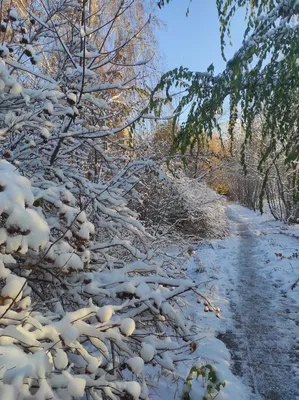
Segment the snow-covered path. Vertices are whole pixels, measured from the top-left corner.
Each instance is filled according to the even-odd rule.
[[[234,208],[229,208],[228,213],[230,219],[235,226],[235,230],[239,237],[239,245],[237,254],[233,256],[231,265],[237,278],[235,286],[236,293],[230,304],[233,314],[233,318],[235,322],[235,332],[227,332],[225,336],[228,345],[231,349],[234,358],[235,370],[242,374],[255,393],[254,398],[260,398],[275,400],[292,400],[299,396],[299,391],[293,370],[299,362],[295,354],[299,328],[289,317],[283,305],[285,298],[275,285],[265,276],[263,269],[264,265],[267,261],[267,256],[261,248],[259,241],[260,230],[252,228]],[[278,253],[284,249],[272,249]]]
[[[227,210],[231,226],[231,236],[225,240],[211,242],[210,250],[200,249],[201,259],[206,267],[212,263],[217,270],[218,276],[218,301],[223,302],[223,333],[218,336],[227,346],[232,356],[232,368],[235,375],[241,376],[244,383],[252,389],[251,399],[286,400],[299,400],[299,285],[292,291],[291,286],[299,276],[299,227],[288,228],[284,225],[274,221],[268,216],[261,216],[240,206],[230,205]],[[244,400],[245,398],[235,398],[230,400]]]

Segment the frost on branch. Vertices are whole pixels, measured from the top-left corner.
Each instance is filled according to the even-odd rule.
[[[146,18],[129,25],[128,2],[115,2],[116,9],[111,9],[111,0],[102,2],[101,13],[88,11],[75,1],[48,1],[47,12],[34,1],[29,11],[20,7],[8,22],[0,51],[0,88],[2,99],[0,106],[0,132],[2,161],[0,165],[1,226],[0,283],[1,294],[0,311],[0,394],[9,399],[70,399],[86,395],[93,399],[146,398],[154,383],[147,372],[149,365],[175,372],[181,359],[180,352],[186,341],[196,339],[197,331],[184,317],[177,306],[178,298],[197,285],[185,278],[171,262],[156,254],[150,247],[152,239],[129,206],[129,200],[138,195],[136,187],[145,170],[153,167],[152,161],[136,161],[130,151],[131,138],[127,131],[141,116],[145,101],[133,96],[130,85],[137,84],[136,74],[142,70],[143,39],[137,33],[147,26]],[[125,46],[113,43],[106,36],[106,27],[114,24],[116,12],[118,17],[119,40],[125,45],[127,40],[135,51],[128,53],[128,69],[122,54]],[[2,12],[9,13],[8,1]]]
[[[182,336],[190,333],[189,329],[178,312],[173,309],[167,300],[194,285],[183,279],[170,279],[160,264],[144,260],[128,263],[114,271],[78,273],[76,267],[66,274],[62,272],[55,285],[68,290],[70,294],[64,293],[64,298],[81,299],[82,308],[72,311],[66,311],[67,307],[62,297],[49,299],[46,304],[40,303],[38,311],[31,304],[30,298],[43,297],[44,293],[38,285],[37,272],[42,273],[43,269],[51,268],[43,258],[43,250],[46,246],[50,230],[41,210],[35,211],[30,182],[16,171],[15,167],[3,160],[0,164],[1,197],[2,211],[1,232],[6,231],[6,240],[2,242],[1,269],[2,281],[0,315],[1,379],[0,388],[2,393],[11,393],[12,398],[21,392],[21,398],[34,395],[35,399],[81,397],[87,390],[92,389],[95,400],[102,393],[118,396],[120,390],[128,393],[135,398],[139,398],[141,391],[141,380],[144,380],[144,364],[153,361],[170,370],[175,370],[176,359],[175,350],[181,347],[160,332],[158,338],[154,328],[157,323],[163,331],[162,315],[174,323]],[[25,259],[25,267],[20,267],[24,256],[29,256],[31,252],[38,252],[41,256],[37,263],[28,267],[28,259]],[[123,379],[116,371],[133,371],[140,382],[130,382],[126,373]],[[26,248],[11,248],[10,239],[19,236],[20,245],[26,240]],[[67,253],[57,255],[52,270],[61,268],[60,261]],[[147,315],[156,315],[158,321],[149,323],[143,322]],[[60,302],[59,312],[55,311],[57,307],[54,302]],[[27,213],[33,213],[35,218],[27,218]],[[44,272],[44,281],[49,276]],[[14,231],[8,230],[13,225]],[[87,294],[92,286],[92,293]],[[55,292],[59,295],[59,287]],[[47,284],[51,286],[50,278]],[[13,221],[12,225],[6,221]]]

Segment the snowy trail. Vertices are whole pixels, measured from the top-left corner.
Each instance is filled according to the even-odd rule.
[[[230,235],[225,239],[201,241],[184,267],[190,278],[199,283],[199,291],[217,308],[221,309],[219,317],[207,306],[201,295],[196,300],[192,294],[188,295],[181,305],[184,309],[185,314],[198,330],[200,339],[195,353],[191,353],[196,357],[198,365],[213,364],[220,383],[225,381],[226,385],[217,396],[217,400],[299,400],[299,285],[292,287],[299,277],[299,226],[289,226],[273,220],[269,215],[261,215],[239,205],[227,204],[227,213],[230,224]],[[189,360],[170,382],[165,380],[163,384],[159,383],[159,393],[155,399],[180,399],[182,391],[181,383],[186,377],[186,372],[194,365],[194,360]],[[193,379],[190,400],[200,400],[206,394],[202,379]],[[173,248],[174,255],[178,249]]]
[[[298,353],[298,338],[299,328],[297,319],[299,310],[296,295],[292,292],[292,298],[287,297],[285,286],[292,282],[293,276],[286,278],[287,271],[283,269],[284,264],[280,264],[281,271],[275,253],[294,252],[299,246],[298,238],[287,237],[282,225],[268,221],[250,211],[238,206],[228,206],[228,216],[231,223],[232,237],[224,241],[218,241],[219,250],[216,262],[223,265],[221,274],[226,277],[222,283],[222,288],[229,302],[229,308],[233,322],[227,331],[219,336],[231,352],[234,373],[242,377],[244,383],[252,388],[252,399],[283,400],[299,400],[298,373],[299,362]],[[299,277],[299,264],[297,259],[297,268]],[[277,274],[271,273],[271,266]],[[290,264],[295,261],[291,259]]]

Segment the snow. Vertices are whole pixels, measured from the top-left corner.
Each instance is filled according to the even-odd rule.
[[[56,368],[60,370],[64,369],[67,367],[68,363],[68,358],[65,352],[61,349],[57,349],[54,358],[54,363]]]
[[[34,49],[32,45],[28,45],[28,43],[25,47],[25,48],[28,53],[29,54],[31,55],[29,56],[33,56],[34,52]]]
[[[47,138],[45,139],[49,138],[50,134],[51,135],[48,129],[44,127],[41,129],[41,133],[42,137]]]
[[[77,398],[82,397],[84,394],[86,384],[86,380],[82,378],[73,378],[69,372],[65,371],[64,370],[63,374],[68,380],[68,384],[67,389],[69,394],[74,397]]]
[[[144,366],[144,362],[142,358],[138,357],[134,357],[127,360],[127,364],[129,368],[135,375],[139,376],[143,371]]]
[[[121,321],[120,329],[123,334],[128,337],[129,336],[131,336],[135,329],[135,322],[133,319],[129,318],[126,318]]]
[[[7,400],[15,400],[16,396],[17,395],[16,390],[13,386],[5,384],[1,384],[0,386],[1,392],[2,397]]]
[[[153,358],[155,354],[155,349],[151,344],[143,343],[142,344],[142,348],[140,352],[140,354],[142,358],[145,362],[150,362]]]
[[[48,358],[46,354],[42,351],[38,352],[34,354],[28,354],[24,353],[21,349],[14,345],[8,346],[0,346],[0,362],[2,366],[0,372],[0,376],[4,384],[11,384],[14,379],[18,377],[26,376],[27,375],[33,378],[38,378],[36,377],[45,378],[46,374],[50,372],[51,366]],[[2,395],[2,388],[0,383],[0,392]]]
[[[28,249],[37,250],[46,246],[48,242],[49,234],[49,229],[45,220],[33,209],[25,208],[26,205],[31,206],[33,202],[33,196],[30,189],[31,189],[29,180],[19,175],[13,166],[7,162],[2,160],[0,163],[0,185],[3,189],[0,193],[0,214],[5,213],[9,216],[5,223],[6,233],[2,229],[1,234],[2,238],[6,243],[7,252],[17,251],[18,249],[22,253],[26,253]]]
[[[31,302],[31,297],[29,296],[24,297],[20,302],[19,300],[18,307],[23,310],[24,310],[28,308],[29,306],[30,308]]]
[[[59,255],[58,255],[55,261],[55,266],[58,268],[65,269],[82,270],[83,268],[83,263],[79,256],[77,254],[63,253]]]
[[[61,335],[64,341],[67,345],[71,345],[78,337],[80,333],[76,327],[72,326],[71,327],[67,325],[67,322],[69,321],[65,321],[66,323],[61,332]]]
[[[75,93],[70,92],[70,93],[67,94],[67,96],[68,100],[72,103],[70,104],[75,104],[77,100],[77,97]]]
[[[74,109],[71,107],[66,107],[64,111],[64,114],[70,117],[73,117],[75,113],[74,114]]]
[[[17,9],[12,8],[10,9],[8,14],[10,18],[14,21],[16,21],[18,18],[18,14],[16,10]]]
[[[134,400],[138,400],[140,398],[141,390],[140,384],[137,382],[123,382],[125,383],[120,382],[118,383],[115,384],[115,385],[118,390],[126,392],[132,396]]]
[[[137,122],[142,115],[143,103],[134,105],[132,114],[126,104],[132,105],[134,85],[139,76],[146,76],[145,70],[137,71],[142,57],[137,47],[131,54],[137,54],[136,64],[127,71],[115,63],[114,37],[121,36],[120,44],[132,39],[137,26],[126,23],[140,2],[132,2],[129,13],[119,12],[116,25],[110,0],[105,0],[101,12],[90,15],[87,5],[85,18],[79,1],[62,1],[50,16],[36,3],[29,9],[22,9],[22,19],[17,23],[9,23],[0,48],[1,132],[2,153],[11,163],[0,161],[0,276],[1,280],[0,377],[0,397],[42,400],[56,398],[66,399],[92,397],[96,399],[125,397],[136,399],[179,399],[190,368],[212,362],[218,379],[226,381],[227,385],[218,398],[245,399],[249,391],[231,372],[232,360],[223,342],[214,336],[234,325],[233,314],[227,305],[230,299],[222,289],[230,284],[227,275],[236,278],[236,288],[240,289],[239,275],[233,272],[236,267],[227,247],[222,253],[219,242],[202,246],[186,264],[187,252],[173,257],[163,254],[163,244],[152,239],[131,207],[138,193],[139,179],[156,165],[152,160],[135,161],[135,154],[119,151],[118,146],[122,147],[122,130]],[[205,393],[201,377],[192,384],[191,399],[200,399]],[[208,221],[221,234],[221,224],[211,204]],[[204,258],[211,246],[217,246],[216,267]],[[287,263],[292,255],[275,258],[275,262]],[[106,24],[107,13],[111,15],[111,35],[107,35],[110,23]],[[11,19],[17,19],[19,11],[9,10]],[[247,265],[243,259],[240,266],[245,278]],[[207,197],[200,186],[199,195],[207,202]],[[187,192],[188,186],[181,186],[180,196]],[[126,48],[122,47],[122,59],[126,60]],[[119,26],[129,26],[128,30],[119,31]],[[296,317],[293,308],[289,307],[291,317]],[[231,267],[230,272],[225,263],[225,255]],[[23,45],[22,36],[31,43]],[[120,12],[126,8],[120,0]],[[189,198],[189,203],[193,204],[195,196]],[[205,263],[205,272],[198,271]],[[180,242],[175,250],[182,251]],[[239,301],[245,311],[245,301]],[[78,23],[81,13],[84,20]],[[52,62],[52,56],[60,62]]]
[[[136,295],[141,298],[141,297],[145,296],[151,292],[151,288],[150,287],[146,282],[142,281],[141,281],[138,286],[136,290]]]
[[[22,86],[18,83],[17,82],[13,84],[10,90],[10,94],[17,95],[21,93],[22,91]]]
[[[105,100],[100,98],[96,98],[93,96],[89,94],[83,94],[83,99],[88,101],[95,105],[96,107],[101,108],[107,110],[111,109]]]
[[[8,297],[6,298],[14,299],[16,296],[16,301],[19,301],[22,297],[22,289],[26,281],[24,278],[20,277],[10,274],[11,275],[7,276],[5,285],[2,289],[1,292],[1,296],[5,298]]]
[[[9,51],[8,47],[4,45],[0,45],[0,56],[3,58],[7,58],[9,55]],[[3,75],[4,70],[2,67],[0,70],[0,74],[2,72]]]
[[[263,396],[269,390],[284,398],[296,398],[299,379],[298,368],[298,361],[289,359],[290,349],[297,345],[294,339],[297,335],[299,296],[298,286],[292,290],[292,284],[298,279],[296,255],[298,248],[299,226],[289,226],[277,221],[267,214],[261,215],[238,205],[228,205],[228,214],[230,218],[231,234],[227,239],[210,241],[201,244],[191,259],[188,268],[192,275],[199,280],[213,280],[212,291],[206,290],[206,295],[213,305],[215,312],[204,312],[205,308],[210,310],[210,306],[199,296],[198,310],[199,324],[204,327],[203,335],[207,329],[224,342],[209,337],[200,342],[202,356],[213,360],[213,364],[228,383],[221,392],[225,399],[257,399],[259,392]],[[242,395],[242,382],[236,380],[226,368],[229,366],[243,375],[243,382],[247,387]],[[224,346],[225,342],[236,361],[231,360],[228,350]],[[257,395],[250,394],[248,387],[253,387]],[[220,314],[220,318],[215,318],[215,313]],[[210,349],[209,353],[204,349]]]
[[[259,284],[267,283],[271,289],[265,292],[266,296],[270,294],[272,305],[266,303],[260,307],[252,305],[252,312],[241,308],[241,325],[234,319],[239,307],[244,307],[246,295],[237,288],[246,284],[241,281],[247,279],[245,268],[240,270],[239,247],[243,239],[238,236],[239,222],[230,221],[231,233],[227,239],[204,241],[198,244],[188,262],[184,267],[189,277],[199,283],[198,291],[204,298],[200,296],[196,299],[188,293],[181,304],[185,314],[192,322],[192,338],[196,344],[195,350],[192,354],[197,363],[185,361],[184,367],[174,365],[173,352],[163,352],[159,357],[159,349],[163,346],[155,336],[145,337],[140,350],[141,357],[147,362],[147,351],[143,352],[145,345],[151,345],[155,353],[155,361],[162,357],[162,364],[176,375],[184,379],[193,365],[201,366],[210,363],[214,366],[219,380],[227,383],[216,398],[223,399],[249,400],[259,398],[252,393],[252,374],[243,341],[244,331],[241,327],[246,326],[251,314],[255,319],[249,320],[256,332],[248,340],[249,346],[259,342],[258,338],[265,333],[258,331],[257,321],[262,317],[261,323],[273,322],[273,314],[278,320],[277,313],[288,317],[281,329],[287,329],[283,335],[275,336],[275,330],[267,328],[269,342],[274,349],[272,353],[266,346],[267,354],[263,354],[264,348],[257,344],[257,350],[261,352],[261,357],[252,353],[261,363],[261,370],[254,375],[259,387],[262,376],[274,367],[264,368],[263,360],[272,357],[280,360],[280,371],[274,374],[274,383],[290,381],[290,387],[294,387],[294,378],[289,378],[298,374],[295,361],[293,370],[286,379],[284,372],[285,359],[280,359],[279,345],[286,349],[297,336],[298,288],[291,290],[291,286],[298,278],[295,265],[297,260],[294,256],[298,251],[299,228],[295,226],[287,226],[280,222],[276,222],[268,215],[261,216],[241,206],[229,205],[228,212],[233,214],[231,218],[240,219],[248,228],[255,241],[253,250],[260,262],[256,270]],[[171,379],[166,378],[160,381],[155,393],[150,392],[153,399],[168,398],[180,398],[183,388],[182,384],[172,389]],[[192,382],[191,399],[203,398],[205,392],[201,378]],[[241,344],[240,350],[231,349],[228,339],[232,337]],[[235,362],[243,365],[243,380],[233,374],[237,371]],[[249,288],[248,296],[253,295],[259,297],[254,286]],[[145,364],[144,373],[152,371],[151,362]],[[168,250],[170,254],[177,254],[178,248]],[[278,342],[277,348],[272,346],[274,339]],[[288,297],[281,297],[280,290],[284,293]],[[169,341],[172,346],[178,345],[173,341]],[[284,310],[288,307],[290,312],[286,314]],[[271,379],[265,382],[272,386]],[[287,396],[281,398],[296,398],[293,393],[293,397]],[[190,358],[185,351],[185,357]],[[245,251],[243,257],[247,259]],[[243,278],[238,274],[243,273]],[[230,350],[233,356],[232,360]]]
[[[107,305],[102,307],[97,311],[97,315],[101,322],[106,322],[110,320],[114,312],[114,311],[112,307]]]
[[[88,240],[89,238],[90,230],[89,232],[88,226],[83,224],[77,234],[79,237],[85,240]]]
[[[5,278],[10,274],[10,270],[6,268],[5,268],[4,264],[2,260],[0,260],[0,279],[4,279]],[[1,241],[0,239],[0,243],[3,243],[2,239]],[[1,238],[1,233],[0,236]]]
[[[53,114],[54,108],[52,103],[50,102],[45,102],[43,107],[45,111],[46,111],[50,114]]]
[[[88,17],[84,23],[84,42],[72,20],[77,14],[78,2],[63,2],[51,22],[45,10],[25,10],[19,23],[7,24],[16,28],[17,35],[7,35],[0,50],[0,82],[3,112],[1,130],[3,154],[12,163],[0,162],[0,235],[1,315],[0,346],[18,350],[13,360],[1,359],[0,393],[7,397],[43,400],[53,398],[69,399],[87,396],[114,398],[121,396],[137,399],[152,396],[151,373],[159,374],[163,365],[176,374],[181,355],[182,335],[189,335],[191,327],[180,312],[179,296],[193,285],[171,262],[164,263],[163,259],[155,260],[156,251],[148,248],[151,240],[137,214],[129,208],[136,193],[134,188],[147,168],[155,166],[153,161],[136,161],[124,152],[105,151],[101,137],[106,137],[113,147],[121,142],[116,135],[140,118],[142,111],[135,107],[133,113],[122,113],[127,98],[125,89],[130,89],[138,75],[121,73],[115,76],[109,65],[114,57],[113,52],[100,60],[101,66],[94,64],[95,57],[84,63],[80,57],[98,56],[98,39],[105,33],[96,30],[90,35],[88,25],[95,23]],[[52,54],[60,61],[47,67],[47,54]],[[10,46],[5,46],[6,38],[10,41],[15,54],[10,54]],[[62,33],[69,28],[73,31],[71,37]],[[13,393],[7,393],[6,383],[11,384]],[[19,43],[23,36],[30,44]],[[123,40],[132,35],[124,32]],[[152,368],[149,375],[142,372]],[[43,63],[35,63],[40,57]]]

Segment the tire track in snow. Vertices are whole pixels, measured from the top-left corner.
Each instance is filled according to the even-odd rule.
[[[298,356],[295,356],[296,337],[298,337],[298,327],[282,313],[279,307],[279,291],[272,286],[270,282],[263,277],[262,271],[264,260],[258,244],[258,238],[254,231],[250,230],[249,226],[232,208],[228,208],[228,215],[237,229],[237,234],[239,238],[238,254],[231,254],[231,267],[234,271],[235,280],[234,287],[236,294],[231,301],[230,306],[234,320],[235,330],[218,336],[224,341],[231,352],[234,365],[234,373],[242,376],[246,384],[250,386],[253,392],[252,399],[279,400],[295,400],[299,399],[298,383],[293,372],[296,363],[299,364]],[[242,399],[230,399],[234,400],[244,400]]]

